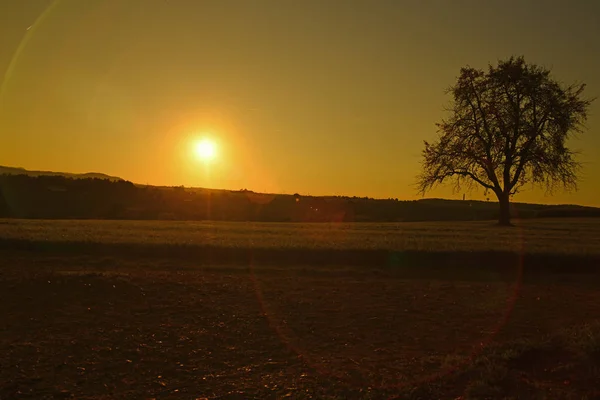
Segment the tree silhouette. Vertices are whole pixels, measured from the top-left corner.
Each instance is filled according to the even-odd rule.
[[[541,186],[551,193],[557,186],[569,190],[576,190],[577,178],[581,166],[575,158],[576,153],[566,147],[568,139],[583,130],[589,106],[593,100],[582,98],[585,84],[562,85],[551,77],[549,70],[537,65],[526,63],[523,57],[512,57],[506,61],[499,61],[497,66],[489,65],[487,72],[469,67],[462,68],[457,83],[447,91],[454,97],[449,110],[450,116],[438,124],[438,138],[432,143],[425,141],[422,172],[418,177],[419,190],[423,194],[438,184],[451,180],[458,191],[462,186],[481,185],[486,192],[491,191],[496,194],[500,205],[499,224],[510,225],[510,197],[527,184]]]

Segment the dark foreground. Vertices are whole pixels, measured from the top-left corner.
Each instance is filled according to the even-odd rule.
[[[450,273],[442,268],[369,268],[364,265],[306,267],[288,261],[286,265],[230,264],[203,267],[194,252],[178,258],[168,254],[146,256],[107,246],[92,255],[63,250],[44,251],[34,248],[9,251],[6,245],[0,252],[0,399],[136,399],[393,398],[407,399],[458,398],[543,398],[562,399],[600,398],[600,290],[600,275],[590,268],[594,260],[587,259],[588,269],[576,273],[506,264],[503,271],[489,259],[490,268],[459,268]],[[418,264],[418,254],[409,260]]]

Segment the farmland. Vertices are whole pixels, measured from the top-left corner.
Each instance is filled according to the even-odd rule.
[[[37,242],[84,242],[106,244],[133,244],[207,246],[238,248],[307,249],[422,251],[428,252],[449,251],[500,251],[525,253],[588,255],[600,255],[600,219],[561,219],[527,220],[512,228],[501,228],[488,221],[466,222],[366,223],[251,223],[215,222],[123,221],[87,220],[17,220],[5,219],[0,221],[0,239],[13,239]]]
[[[513,228],[499,228],[488,222],[375,224],[260,224],[254,223],[0,220],[0,317],[4,324],[0,332],[0,399],[37,398],[182,398],[254,399],[263,398],[566,398],[595,398],[600,365],[600,294],[599,290],[600,223],[594,220],[555,219],[522,222]],[[552,263],[563,268],[545,268]]]

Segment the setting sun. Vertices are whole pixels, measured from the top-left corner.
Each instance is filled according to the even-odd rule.
[[[196,156],[199,160],[205,161],[209,161],[215,158],[217,151],[216,145],[213,140],[207,139],[201,139],[195,143],[194,147],[194,151]]]

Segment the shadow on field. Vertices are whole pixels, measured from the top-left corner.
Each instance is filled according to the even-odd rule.
[[[70,241],[32,241],[20,239],[0,239],[0,250],[23,251],[49,255],[75,255],[121,257],[134,257],[138,259],[162,259],[190,261],[199,266],[275,266],[279,267],[298,266],[331,266],[364,267],[383,269],[389,272],[397,271],[408,272],[415,270],[420,275],[427,270],[426,274],[443,275],[450,273],[455,276],[465,272],[490,272],[512,275],[517,269],[526,275],[548,273],[570,274],[575,273],[596,273],[600,264],[600,256],[583,254],[556,254],[528,253],[522,254],[504,251],[421,251],[413,250],[401,251],[356,249],[352,250],[296,248],[251,248],[172,244],[112,243],[102,243]]]

